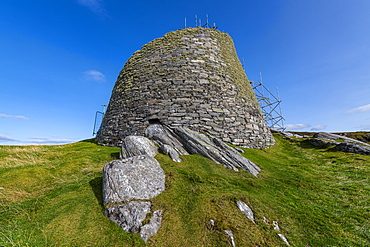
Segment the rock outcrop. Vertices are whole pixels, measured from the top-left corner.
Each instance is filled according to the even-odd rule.
[[[313,136],[315,138],[311,138],[307,141],[313,145],[317,147],[321,147],[326,148],[332,146],[333,146],[333,150],[344,152],[353,153],[364,155],[370,155],[370,145],[364,142],[359,141],[351,138],[340,135],[328,133],[321,132],[319,133],[318,133]]]
[[[249,172],[255,176],[259,173],[260,169],[256,164],[242,156],[239,152],[219,139],[208,134],[202,134],[184,127],[171,128],[160,124],[153,124],[147,128],[146,132],[147,138],[153,138],[164,150],[164,154],[171,150],[172,154],[172,157],[176,157],[176,162],[178,158],[178,154],[198,154],[204,157],[209,158],[219,164],[223,164],[226,168],[232,169],[236,171],[240,168]]]
[[[119,225],[124,231],[135,233],[139,232],[144,241],[157,232],[160,226],[162,218],[162,211],[158,210],[154,212],[149,224],[142,226],[142,222],[146,219],[148,213],[151,212],[151,202],[149,200],[160,194],[165,188],[165,174],[159,163],[155,158],[148,155],[138,155],[125,159],[112,161],[105,165],[103,171],[103,202],[106,208],[105,215],[111,220]],[[128,138],[137,140],[141,138]],[[137,153],[133,149],[132,153]],[[148,143],[145,140],[145,145]]]
[[[245,158],[235,149],[229,146],[220,140],[208,134],[201,134],[186,128],[177,127],[173,128],[159,124],[152,124],[145,131],[147,137],[139,136],[129,136],[124,139],[121,150],[121,160],[114,160],[105,165],[103,169],[103,202],[106,207],[106,216],[127,232],[139,232],[143,240],[146,241],[157,232],[161,224],[162,218],[162,210],[155,211],[149,223],[143,226],[142,222],[146,219],[146,215],[151,211],[151,204],[150,200],[165,190],[165,175],[163,170],[158,162],[154,157],[158,152],[158,148],[153,142],[160,146],[162,152],[169,155],[175,162],[182,162],[180,155],[198,154],[211,159],[217,163],[236,171],[240,168],[249,172],[255,176],[259,173],[260,168],[252,162]],[[248,218],[254,222],[253,213],[250,209],[244,202],[238,201],[237,206]],[[225,231],[229,235],[231,243],[235,244],[232,236],[232,232]]]

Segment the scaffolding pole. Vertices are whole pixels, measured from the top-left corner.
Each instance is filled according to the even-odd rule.
[[[284,119],[282,113],[281,106],[281,102],[278,91],[276,96],[267,88],[263,85],[262,80],[262,76],[260,73],[260,81],[255,82],[251,81],[250,83],[256,95],[257,100],[260,106],[262,113],[267,124],[269,128],[280,131],[285,131],[284,123]]]

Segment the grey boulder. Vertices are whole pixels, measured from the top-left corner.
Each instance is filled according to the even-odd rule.
[[[139,155],[148,155],[154,157],[158,154],[158,149],[152,141],[145,137],[141,136],[127,136],[124,140],[122,144],[120,156],[121,159],[125,159],[131,157]]]
[[[116,203],[127,202],[133,199],[150,199],[160,194],[165,188],[165,174],[158,161],[153,157],[146,155],[140,155],[122,160],[114,160],[105,165],[103,169],[103,199],[104,205],[111,203]]]

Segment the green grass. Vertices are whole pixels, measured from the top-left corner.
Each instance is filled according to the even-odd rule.
[[[370,165],[370,157],[314,148],[305,142],[291,142],[276,135],[277,145],[267,150],[246,149],[245,156],[260,166],[263,170],[257,178],[244,171],[235,172],[197,155],[182,156],[184,162],[178,163],[172,162],[167,155],[159,154],[157,157],[166,173],[166,190],[161,194],[152,200],[154,210],[163,209],[163,222],[158,234],[149,239],[147,246],[230,246],[223,230],[233,230],[237,246],[286,246],[273,230],[272,221],[277,220],[282,232],[293,246],[370,246],[370,187],[369,183]],[[118,157],[119,149],[99,146],[91,142],[79,142],[72,144],[57,146],[0,146],[0,187],[4,187],[0,192],[0,246],[146,246],[137,234],[130,234],[123,231],[103,215],[101,187],[101,171],[104,164]],[[255,214],[256,224],[247,219],[236,207],[237,200],[243,200],[251,207]],[[213,228],[209,223],[210,218],[216,222]],[[264,216],[268,222],[263,221]]]

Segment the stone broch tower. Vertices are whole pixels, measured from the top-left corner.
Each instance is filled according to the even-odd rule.
[[[219,138],[228,143],[251,148],[261,148],[274,144],[274,139],[264,120],[256,98],[236,53],[231,37],[227,34],[213,29],[196,27],[184,29],[168,33],[164,37],[153,40],[131,56],[120,73],[112,93],[108,108],[96,138],[98,143],[110,146],[120,146],[124,138],[129,135],[143,135],[146,128],[152,123],[162,123],[171,127],[182,126],[202,132],[206,132]]]

